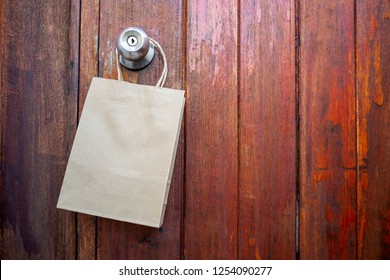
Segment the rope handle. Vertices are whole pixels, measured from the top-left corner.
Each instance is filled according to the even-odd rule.
[[[151,38],[149,38],[150,42],[157,50],[161,55],[163,59],[164,65],[163,71],[160,78],[157,83],[156,86],[157,87],[163,87],[165,83],[167,76],[168,72],[168,68],[167,61],[165,53],[162,48],[160,44],[155,40]],[[117,47],[116,49],[116,64],[118,76],[118,80],[121,81],[123,81],[123,75],[119,61],[119,55]]]

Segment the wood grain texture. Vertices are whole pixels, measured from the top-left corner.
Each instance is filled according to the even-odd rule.
[[[79,28],[79,37],[76,39],[80,46],[80,60],[79,83],[79,90],[78,113],[80,118],[82,111],[89,87],[92,78],[98,75],[98,54],[99,32],[99,0],[84,0],[77,4],[79,4],[81,11],[74,11],[74,13],[79,12],[80,16],[80,20],[78,24]],[[77,214],[77,250],[79,259],[96,259],[96,217],[79,213],[81,214]],[[80,0],[72,0],[76,2],[80,2]]]
[[[4,166],[5,158],[5,149],[4,140],[6,123],[5,116],[5,110],[6,102],[5,93],[3,93],[4,81],[4,62],[3,51],[5,44],[5,38],[4,17],[5,9],[3,1],[0,1],[0,59],[0,211],[0,235],[1,233],[0,242],[0,259],[5,259],[10,257],[7,253],[5,247],[5,243],[8,243],[8,240],[4,239],[3,232],[4,217],[1,212],[6,211],[5,200],[5,188],[6,190],[5,181],[5,170]]]
[[[359,116],[358,121],[358,164],[359,168],[358,175],[358,259],[390,259],[390,144],[390,95],[390,10],[390,2],[377,0],[372,1],[358,0],[356,8],[357,28],[357,91]]]
[[[146,0],[75,0],[21,1],[1,0],[0,9],[0,259],[293,259],[295,255],[295,216],[296,182],[299,181],[299,249],[301,259],[390,259],[390,62],[390,2],[381,0],[341,0],[337,1],[303,0],[222,0]],[[169,72],[166,86],[187,90],[186,114],[181,135],[165,219],[162,228],[156,229],[56,209],[57,200],[79,117],[93,76],[116,78],[115,43],[120,29],[137,25],[162,44],[168,58]],[[158,53],[150,66],[139,72],[124,71],[125,79],[142,84],[156,84],[164,65]],[[295,58],[294,41],[299,44],[299,57]],[[299,15],[299,30],[294,26]]]
[[[100,45],[100,62],[99,67],[100,75],[107,78],[117,78],[115,62],[115,53],[116,39],[122,29],[131,26],[137,26],[143,28],[149,36],[157,40],[165,50],[169,66],[169,72],[166,87],[183,89],[184,74],[183,21],[183,11],[182,2],[178,0],[162,1],[153,0],[145,1],[115,1],[101,0]],[[97,241],[98,259],[181,259],[182,213],[182,197],[184,162],[183,163],[184,151],[183,133],[179,144],[164,222],[161,228],[157,229],[99,218],[98,223]],[[134,72],[130,75],[128,71],[124,69],[125,77],[137,80],[138,84],[145,84],[154,85],[158,80],[162,72],[163,64],[160,54],[156,56],[150,65],[142,71]]]
[[[75,132],[77,111],[77,95],[73,90],[73,81],[69,75],[75,74],[69,44],[69,34],[70,8],[69,1],[32,1],[27,4],[23,1],[14,1],[4,0],[2,6],[1,48],[2,46],[0,95],[1,103],[0,111],[1,129],[0,212],[0,259],[56,259],[75,258],[75,215],[69,212],[56,209],[56,205],[68,156],[70,151],[71,140]]]
[[[354,0],[328,1],[321,1],[301,0],[300,5],[300,37],[301,41],[300,54],[300,176],[301,180],[300,191],[300,255],[302,259],[356,259],[356,127],[354,73],[355,54],[354,49]]]
[[[2,74],[3,64],[2,66],[3,57],[2,55],[5,41],[4,40],[5,33],[4,32],[3,24],[4,10],[5,8],[3,4],[3,1],[0,1],[0,27],[1,25],[0,32],[0,75],[1,75],[0,77],[3,78]],[[0,148],[0,152],[1,152],[3,147],[1,145]],[[0,125],[3,125],[2,124],[1,119],[0,121]],[[0,127],[0,131],[2,131],[1,128],[1,126]],[[0,157],[2,154],[3,153],[0,153]],[[0,80],[1,83],[3,81],[1,80]],[[2,100],[3,99],[0,99],[1,102]],[[1,156],[0,159],[2,158]],[[0,104],[1,106],[1,103]]]
[[[237,44],[238,24],[237,1],[194,1],[188,2],[187,73],[187,88],[186,155],[186,184],[184,232],[184,255],[186,259],[237,259],[237,212],[238,202],[237,198],[238,174],[238,143],[237,62]]]
[[[80,61],[79,84],[79,117],[81,114],[90,84],[92,78],[97,76],[99,72],[98,65],[99,67],[99,22],[100,4],[100,0],[85,0],[81,2],[80,10],[81,8],[80,25],[79,23],[80,31],[79,37],[80,49]]]
[[[240,145],[239,194],[239,259],[295,259],[295,204],[296,182],[296,142],[295,57],[295,5],[293,0],[279,0],[277,1],[241,1],[240,50],[240,98],[239,141]]]

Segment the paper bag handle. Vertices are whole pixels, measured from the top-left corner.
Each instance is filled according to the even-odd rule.
[[[163,59],[164,65],[163,71],[160,78],[157,83],[156,86],[159,87],[163,87],[165,83],[168,72],[168,68],[166,56],[161,46],[158,42],[151,38],[149,38],[149,39],[151,43],[158,51],[161,55]],[[123,81],[123,76],[121,68],[119,61],[119,55],[117,47],[116,49],[116,63],[118,76],[118,80]]]

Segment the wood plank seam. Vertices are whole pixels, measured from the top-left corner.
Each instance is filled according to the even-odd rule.
[[[181,211],[181,216],[180,243],[180,259],[183,260],[185,259],[184,251],[185,253],[185,234],[184,230],[185,224],[184,220],[186,215],[186,182],[187,160],[187,125],[187,107],[185,103],[183,115],[183,124],[182,122],[183,130],[183,142],[184,140],[183,149],[183,165],[182,180],[183,184],[182,186]],[[182,0],[182,30],[183,34],[182,39],[183,53],[184,67],[183,82],[183,87],[185,91],[185,97],[187,97],[187,81],[188,71],[186,66],[188,65],[188,53],[187,46],[188,28],[187,30],[188,22],[188,0]]]
[[[359,241],[358,236],[359,226],[358,228],[359,221],[358,208],[359,210],[358,202],[359,194],[358,190],[359,190],[359,151],[358,147],[359,143],[359,133],[358,129],[359,125],[359,105],[357,81],[358,78],[357,73],[357,51],[358,53],[357,46],[357,0],[353,0],[354,18],[354,72],[354,76],[355,110],[355,136],[356,140],[355,145],[356,151],[355,149],[356,159],[355,165],[356,171],[356,211],[356,229],[355,236],[356,242],[355,259],[358,260],[359,252]]]
[[[300,0],[295,0],[294,6],[295,12],[295,57],[295,80],[296,114],[296,177],[296,189],[295,196],[296,194],[295,203],[296,207],[295,212],[296,217],[295,226],[295,248],[296,254],[295,258],[298,260],[300,259],[299,240],[299,222],[300,200],[299,202],[300,194],[300,182],[301,184],[300,175],[300,113],[300,76]]]
[[[71,19],[75,13],[74,8],[77,4],[78,7],[76,11],[78,15],[77,23],[71,20],[70,24],[70,27],[73,32],[77,29],[77,42],[71,42],[75,39],[70,36],[69,40],[74,49],[77,44],[77,51],[76,49],[77,55],[77,78],[75,78],[77,81],[77,105],[76,124],[78,125],[79,121],[79,117],[80,107],[79,103],[80,99],[80,58],[81,52],[80,48],[81,44],[81,0],[75,0],[70,2],[71,8]],[[76,227],[75,238],[75,260],[79,259],[79,252],[78,248],[79,244],[79,238],[77,233],[78,231],[78,218],[79,214],[75,212],[75,223]]]
[[[240,93],[241,81],[240,77],[241,65],[241,1],[237,1],[237,51],[236,49],[237,55],[237,121],[237,179],[237,220],[236,222],[237,226],[237,235],[238,237],[240,230],[240,191],[241,171],[240,173],[241,163],[240,138]],[[239,255],[240,243],[239,239],[237,236],[236,246],[236,259],[239,259]]]

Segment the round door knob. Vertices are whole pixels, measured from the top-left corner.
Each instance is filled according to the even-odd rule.
[[[141,29],[137,27],[130,27],[121,31],[121,32],[117,40],[117,46],[119,54],[119,60],[121,64],[125,67],[130,69],[137,70],[146,67],[152,60],[154,56],[154,46],[150,42],[149,38],[145,32]]]

